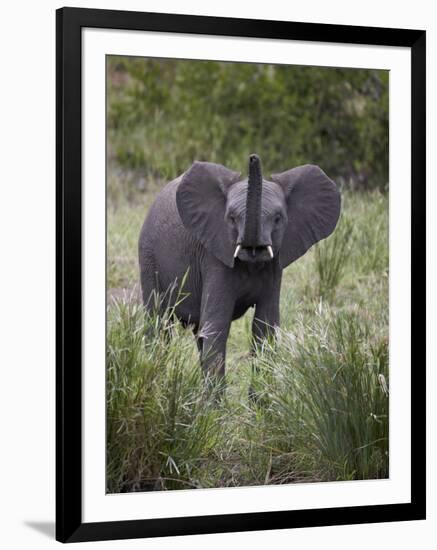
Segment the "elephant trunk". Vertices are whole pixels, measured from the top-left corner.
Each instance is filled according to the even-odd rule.
[[[249,156],[249,169],[248,186],[246,204],[246,212],[243,239],[241,243],[243,247],[252,248],[259,247],[261,231],[261,210],[262,188],[262,174],[260,158],[257,155],[253,154]]]

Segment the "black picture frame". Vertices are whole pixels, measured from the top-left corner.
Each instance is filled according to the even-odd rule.
[[[62,542],[69,542],[212,533],[425,519],[426,502],[425,491],[425,271],[425,77],[426,33],[422,30],[414,30],[196,16],[73,8],[61,8],[56,12],[56,123],[57,145],[56,161],[57,199],[56,251],[57,255],[56,362],[56,539]],[[412,283],[411,364],[412,433],[411,458],[411,503],[254,513],[87,523],[82,523],[82,445],[81,414],[82,292],[81,275],[82,271],[81,154],[82,141],[81,74],[81,31],[84,27],[245,37],[406,47],[411,49],[411,66],[412,82],[411,95],[412,117],[411,122],[412,234],[411,267]]]

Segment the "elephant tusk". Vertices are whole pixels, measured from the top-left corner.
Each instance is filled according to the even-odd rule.
[[[238,257],[239,252],[241,248],[241,245],[239,244],[237,244],[234,254],[234,259]]]
[[[274,255],[272,247],[269,245],[268,244],[267,249],[271,258],[273,259]]]

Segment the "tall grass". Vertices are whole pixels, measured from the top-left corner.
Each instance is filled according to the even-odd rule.
[[[251,372],[249,359],[238,372],[229,373],[230,387],[238,376],[239,393],[231,386],[221,401],[203,381],[193,336],[173,323],[167,313],[160,319],[144,315],[143,307],[119,300],[111,305],[108,329],[107,432],[107,488],[109,492],[232,486],[299,481],[324,481],[383,478],[388,475],[388,345],[384,331],[373,331],[371,325],[358,312],[334,314],[329,306],[319,306],[310,324],[303,317],[298,320],[294,334],[279,330],[276,342],[265,342],[254,360],[256,368]],[[247,388],[254,383],[260,397],[255,401],[248,399]]]
[[[335,291],[345,270],[346,263],[350,255],[353,238],[353,224],[349,219],[343,216],[340,220],[332,238],[323,241],[315,246],[315,263],[318,276],[318,295],[323,298],[330,300],[334,297]]]
[[[319,308],[311,325],[301,325],[297,338],[285,332],[280,334],[280,343],[276,346],[264,346],[258,371],[263,372],[263,420],[266,424],[264,431],[270,435],[264,443],[277,452],[280,480],[291,480],[298,475],[299,479],[322,480],[342,480],[383,478],[388,476],[388,346],[384,334],[371,334],[371,328],[355,312],[333,316],[329,308]]]
[[[159,315],[146,315],[134,293],[109,292],[118,299],[108,299],[107,362],[107,491],[117,492],[241,486],[303,482],[382,478],[388,476],[388,414],[389,394],[388,337],[388,198],[379,192],[345,194],[340,224],[331,236],[284,271],[281,293],[281,326],[275,343],[266,341],[254,357],[250,355],[252,310],[232,325],[227,347],[226,390],[221,399],[204,384],[194,337],[173,319],[170,309]],[[138,283],[137,240],[143,218],[155,195],[150,191],[139,192],[127,201],[121,197],[108,204],[108,289],[129,289]],[[249,387],[255,392],[256,400],[249,399]]]
[[[122,300],[114,302],[109,310],[107,348],[107,486],[109,492],[196,487],[197,474],[208,462],[220,434],[220,411],[215,405],[214,389],[205,387],[197,362],[196,352],[191,339],[179,326],[173,323],[170,308],[162,316],[146,315],[142,307],[134,303]]]

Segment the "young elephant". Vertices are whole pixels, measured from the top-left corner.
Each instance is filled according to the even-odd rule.
[[[340,195],[335,185],[318,166],[310,165],[300,166],[279,174],[272,175],[270,181],[263,180],[260,161],[257,155],[251,155],[249,161],[249,178],[241,181],[240,174],[218,164],[196,161],[187,172],[165,186],[157,197],[144,222],[139,239],[139,259],[143,300],[146,307],[153,307],[155,293],[162,295],[171,287],[179,284],[187,273],[183,291],[186,296],[175,308],[176,315],[185,324],[191,325],[198,336],[202,367],[206,374],[223,377],[225,368],[226,343],[232,321],[242,316],[250,306],[256,308],[252,327],[254,340],[263,338],[275,327],[279,326],[279,307],[282,270],[305,253],[312,245],[331,234],[337,223],[340,212]]]

